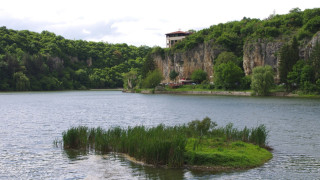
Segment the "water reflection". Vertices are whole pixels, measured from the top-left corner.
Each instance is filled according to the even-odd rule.
[[[88,155],[89,152],[85,150],[77,150],[71,149],[68,149],[64,150],[64,155],[66,155],[69,159],[74,161],[76,160],[80,160],[84,158]]]

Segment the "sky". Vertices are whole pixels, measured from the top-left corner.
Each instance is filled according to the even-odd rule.
[[[114,43],[126,43],[129,45],[139,46],[146,45],[151,47],[156,46],[165,47],[165,34],[179,30],[186,31],[191,29],[200,30],[221,23],[240,20],[244,17],[264,19],[273,13],[278,14],[287,14],[291,9],[299,7],[302,10],[316,8],[320,7],[320,0],[262,0],[171,0],[0,0],[0,27],[5,25],[8,29],[21,30],[28,30],[36,32],[41,32],[47,30],[68,39],[76,40],[80,39],[90,41]]]

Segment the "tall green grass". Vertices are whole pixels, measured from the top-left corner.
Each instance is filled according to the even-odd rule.
[[[233,124],[229,124],[224,127],[216,128],[217,124],[215,122],[211,122],[210,118],[206,117],[202,121],[196,120],[191,122],[187,125],[182,125],[170,127],[170,126],[159,125],[155,127],[148,128],[144,126],[140,126],[130,127],[126,129],[116,127],[105,130],[100,127],[90,129],[83,126],[73,127],[63,133],[63,147],[66,149],[73,149],[94,150],[102,153],[113,152],[125,153],[137,159],[153,165],[166,165],[170,167],[180,167],[184,165],[186,146],[189,138],[193,138],[193,150],[195,150],[209,139],[217,138],[224,139],[226,142],[231,141],[242,141],[256,144],[262,147],[266,145],[266,141],[268,133],[265,126],[261,125],[256,128],[249,129],[245,127],[243,130],[239,130],[233,127]]]
[[[93,148],[97,151],[104,152],[115,152],[126,153],[135,158],[143,161],[149,164],[158,165],[167,165],[171,167],[181,167],[184,162],[183,156],[187,139],[183,132],[185,128],[182,126],[167,127],[163,125],[158,125],[157,127],[149,128],[142,126],[137,126],[132,128],[124,129],[118,127],[112,128],[106,131],[99,127],[95,129],[90,129],[81,126],[77,127],[74,127],[63,133],[63,144],[65,149],[88,149]]]
[[[257,145],[264,148],[267,147],[267,140],[268,132],[264,124],[257,126],[259,127],[252,128],[250,129],[246,127],[241,130],[234,128],[232,123],[230,123],[225,126],[226,127],[222,127],[215,129],[214,128],[211,132],[211,136],[215,137],[219,137],[226,138],[227,141],[239,141],[248,142]]]

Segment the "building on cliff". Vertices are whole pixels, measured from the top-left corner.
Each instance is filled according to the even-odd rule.
[[[166,47],[169,48],[173,46],[176,42],[180,41],[186,37],[187,36],[191,34],[192,34],[192,32],[176,31],[177,32],[173,32],[165,34],[166,36]]]

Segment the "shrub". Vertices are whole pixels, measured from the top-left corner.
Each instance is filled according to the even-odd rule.
[[[204,70],[200,69],[198,69],[194,71],[191,76],[191,79],[195,82],[199,84],[206,80],[207,78],[207,74]]]
[[[218,125],[214,122],[212,122],[210,118],[206,117],[201,121],[199,120],[195,120],[193,121],[188,123],[188,127],[191,132],[192,135],[198,137],[196,136],[200,136],[207,135],[209,131],[210,130]]]
[[[223,63],[219,65],[214,67],[214,80],[215,86],[219,88],[220,87],[224,89],[236,89],[240,87],[240,85],[242,77],[244,77],[244,74],[241,68],[236,65],[235,63],[231,62],[226,62],[228,63]]]
[[[149,73],[148,73],[147,77],[143,80],[143,87],[146,88],[155,88],[158,84],[159,86],[159,84],[163,78],[162,73],[161,74],[160,70],[157,69],[153,71]]]
[[[258,66],[260,67],[255,67],[253,70],[251,87],[254,92],[260,96],[264,96],[268,94],[273,86],[274,84],[274,72],[271,66]]]

